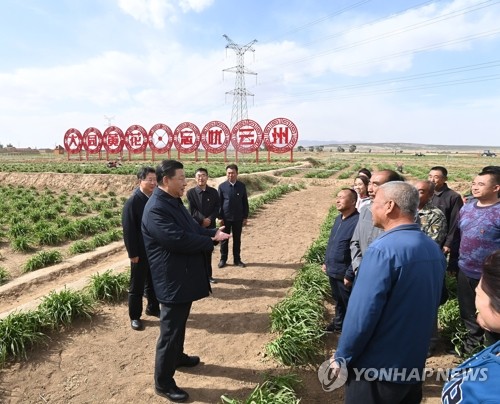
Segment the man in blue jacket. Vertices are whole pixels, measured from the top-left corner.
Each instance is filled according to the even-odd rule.
[[[237,180],[238,176],[238,168],[236,164],[229,164],[226,168],[227,181],[220,184],[218,189],[221,208],[219,218],[221,222],[221,226],[225,227],[224,231],[228,233],[232,233],[233,243],[233,253],[234,265],[244,268],[246,265],[241,259],[241,236],[243,227],[247,224],[249,209],[248,198],[245,184]],[[225,267],[228,259],[228,240],[222,242],[220,247],[221,255],[220,261],[218,265],[219,269]]]
[[[363,257],[355,286],[352,291],[342,332],[332,366],[337,369],[342,364],[347,365],[348,373],[345,395],[345,403],[419,403],[422,398],[422,375],[439,304],[446,265],[446,260],[438,245],[420,230],[420,225],[414,223],[419,201],[418,191],[410,184],[398,181],[386,183],[379,188],[372,205],[372,216],[374,225],[383,229],[384,233],[371,243]]]
[[[341,332],[351,290],[351,286],[354,279],[350,278],[344,283],[347,270],[351,265],[350,242],[355,228],[359,218],[359,214],[355,207],[357,199],[357,193],[352,189],[345,188],[338,192],[336,200],[336,208],[340,213],[336,218],[332,228],[327,246],[325,257],[325,261],[321,269],[328,275],[333,298],[335,302],[335,315],[332,321],[325,329],[326,332]]]
[[[189,397],[188,393],[177,387],[173,377],[177,368],[182,366],[193,367],[201,361],[198,356],[189,356],[184,353],[184,344],[186,325],[192,303],[209,295],[210,289],[207,254],[213,250],[215,241],[226,240],[230,236],[219,229],[203,228],[192,218],[181,199],[187,184],[182,163],[174,160],[164,160],[156,169],[157,185],[145,208],[142,221],[142,229],[146,250],[149,260],[154,288],[160,305],[160,335],[157,342],[155,364],[155,386],[157,394],[176,402],[186,401]]]

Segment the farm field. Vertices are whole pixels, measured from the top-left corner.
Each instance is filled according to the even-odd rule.
[[[223,393],[241,400],[248,395],[266,372],[275,374],[289,371],[264,355],[264,345],[273,338],[269,333],[269,309],[285,296],[307,248],[317,236],[338,187],[351,185],[354,172],[364,166],[373,169],[394,168],[396,162],[403,162],[404,174],[410,179],[424,178],[432,165],[444,165],[450,170],[450,186],[463,193],[467,191],[473,174],[485,165],[494,164],[493,159],[464,156],[378,156],[366,154],[340,154],[323,152],[311,154],[291,168],[284,162],[282,168],[261,166],[265,174],[241,175],[255,195],[280,182],[305,182],[306,189],[288,194],[259,211],[243,232],[242,257],[249,266],[244,269],[229,266],[221,270],[213,269],[218,280],[211,297],[195,303],[188,325],[186,341],[186,352],[201,355],[203,365],[188,371],[177,372],[177,383],[189,392],[194,403],[217,403]],[[166,402],[155,394],[152,377],[155,345],[158,332],[158,320],[145,316],[146,329],[141,333],[130,330],[126,304],[103,305],[91,322],[81,321],[62,333],[53,335],[47,347],[30,352],[27,361],[9,364],[0,371],[0,401],[8,403],[33,403]],[[102,202],[114,197],[120,204],[131,192],[135,180],[129,173],[93,174],[0,172],[0,186],[5,187],[18,187],[45,195],[48,188],[58,195],[67,192],[67,199],[62,216],[66,215],[71,198],[78,197],[90,204],[89,197]],[[326,394],[321,388],[314,370],[297,369],[303,384],[299,391],[303,403],[338,402],[342,400],[342,390]],[[22,278],[19,268],[26,259],[26,254],[14,251],[10,246],[8,234],[10,227],[6,223],[2,240],[0,266],[8,266],[15,278]],[[93,264],[83,265],[89,256],[81,253],[82,267],[103,271],[114,266],[123,270],[124,251],[116,241],[105,248],[118,250]],[[443,348],[427,361],[430,367],[451,367],[455,359]],[[426,403],[439,402],[440,384],[430,383],[425,388]],[[53,289],[63,286],[67,279],[63,277],[50,280]],[[1,293],[0,313],[11,307]],[[327,348],[335,347],[335,336],[326,336]],[[90,216],[99,216],[101,208],[84,213]],[[214,269],[219,258],[217,250],[213,257]],[[225,178],[212,178],[214,186]],[[27,300],[36,298],[28,293]],[[87,271],[81,277],[89,277]]]

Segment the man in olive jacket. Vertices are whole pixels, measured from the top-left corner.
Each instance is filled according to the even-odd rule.
[[[187,185],[182,163],[174,160],[164,160],[156,169],[158,186],[154,191],[145,208],[142,221],[142,231],[147,254],[150,265],[153,284],[157,298],[160,303],[160,335],[157,342],[155,364],[155,386],[157,394],[176,402],[186,401],[189,397],[188,393],[177,387],[173,377],[176,369],[181,366],[194,367],[201,361],[198,356],[189,356],[184,353],[184,342],[186,325],[192,302],[208,296],[210,291],[207,257],[207,253],[213,250],[215,241],[227,239],[229,235],[217,229],[202,228],[191,216],[183,204],[181,198]]]

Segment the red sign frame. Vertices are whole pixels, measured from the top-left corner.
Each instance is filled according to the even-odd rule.
[[[107,153],[113,154],[117,154],[122,152],[124,144],[124,134],[122,130],[118,127],[116,126],[110,126],[104,131],[103,138],[103,146]],[[114,134],[115,132],[118,137],[118,141],[117,148],[114,149],[110,147],[110,145],[108,141],[110,136],[113,135],[114,137],[113,132]]]
[[[228,126],[223,123],[224,122],[218,121],[211,121],[205,125],[201,132],[201,143],[206,151],[215,154],[217,154],[225,151],[231,141],[231,132]],[[219,128],[225,134],[225,138],[219,147],[213,147],[206,138],[210,135],[210,130],[213,128]]]
[[[296,144],[298,139],[298,130],[295,124],[290,120],[286,118],[275,118],[269,122],[266,126],[264,130],[263,139],[264,143],[269,151],[277,153],[285,153],[291,151]],[[273,132],[274,139],[274,143],[270,141],[271,130],[281,125],[284,126],[291,131],[291,137],[286,143],[283,147],[277,147],[275,143],[277,137],[281,136],[285,136],[285,134],[281,132],[279,133]],[[286,134],[288,136],[288,130]]]
[[[77,154],[81,152],[83,144],[82,135],[80,131],[75,128],[71,128],[66,131],[66,132],[64,136],[64,146],[68,154]],[[75,143],[76,148],[71,150],[69,141],[68,140],[71,136],[71,144]]]
[[[231,132],[231,142],[237,151],[243,153],[250,153],[254,152],[258,150],[262,142],[263,138],[263,133],[262,129],[258,123],[254,121],[249,119],[245,119],[240,121],[235,124]],[[256,135],[255,142],[248,146],[245,144],[241,145],[241,140],[239,141],[237,136],[239,131],[244,131],[246,132],[255,131]],[[239,137],[245,136],[245,138],[251,135],[244,134]],[[247,128],[250,127],[251,129]]]
[[[183,122],[177,126],[174,132],[173,142],[178,152],[186,154],[191,153],[198,150],[200,143],[200,131],[198,127],[194,124],[190,122]],[[195,139],[193,143],[190,147],[186,148],[182,147],[182,139],[180,142],[178,138],[182,135],[181,131],[186,128],[190,128],[194,135]]]
[[[158,123],[153,126],[150,130],[148,136],[148,143],[150,148],[156,153],[163,153],[171,149],[173,141],[174,135],[170,127],[162,123]],[[154,139],[157,131],[161,129],[165,131],[168,138],[167,142],[163,141],[163,136],[158,136],[157,142],[155,143]],[[163,142],[165,145],[161,147],[157,147],[159,142]]]

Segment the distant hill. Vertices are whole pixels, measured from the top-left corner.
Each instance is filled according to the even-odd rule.
[[[434,152],[441,152],[445,151],[454,152],[481,152],[488,149],[498,153],[500,151],[500,147],[485,146],[479,145],[435,145],[412,143],[371,143],[351,141],[328,141],[306,140],[300,141],[299,139],[297,146],[309,147],[310,146],[323,146],[326,148],[332,148],[336,149],[340,144],[344,147],[353,144],[357,146],[357,151],[365,151],[369,149],[376,151],[388,150],[386,151],[401,150],[405,151],[412,150],[416,150]]]

